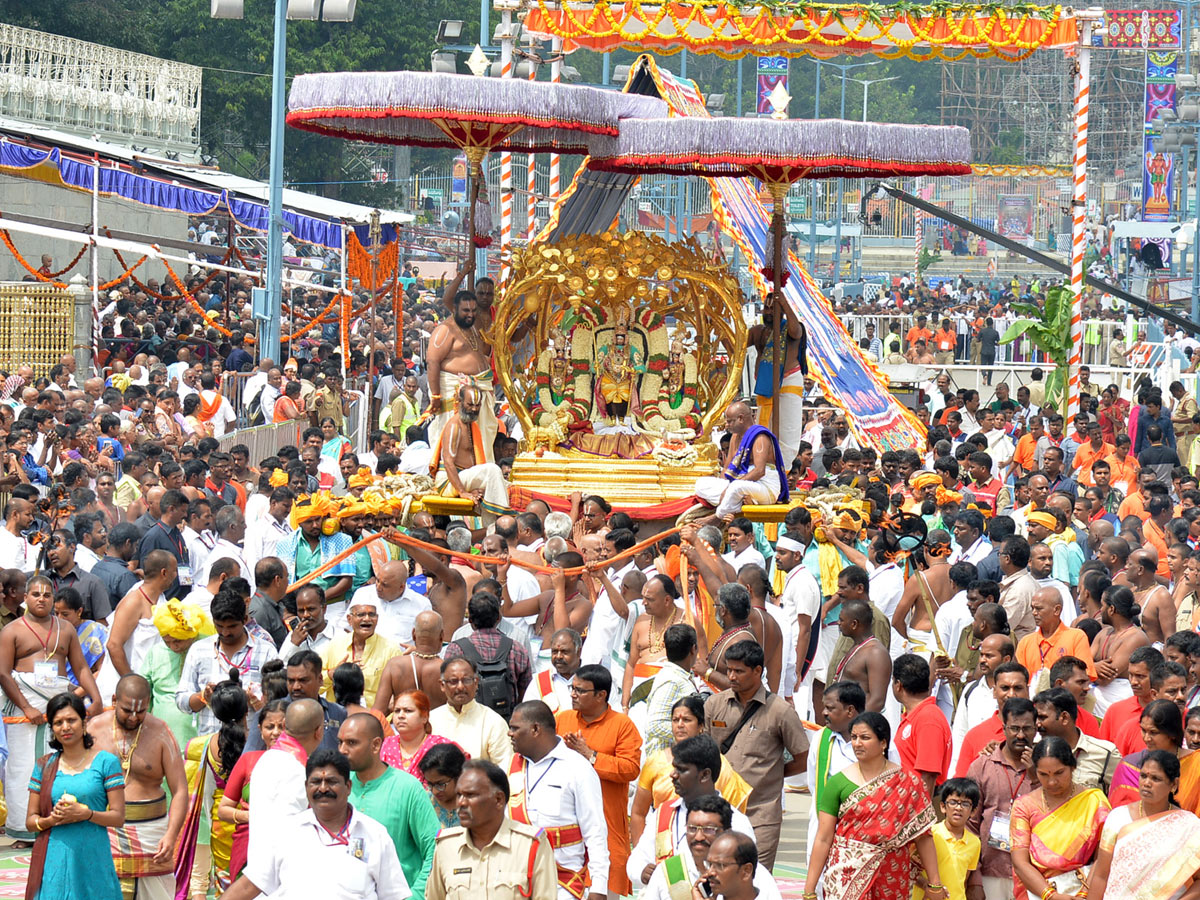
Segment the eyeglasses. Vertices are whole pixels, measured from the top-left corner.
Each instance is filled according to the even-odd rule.
[[[944,801],[943,800],[943,805],[948,808],[964,809],[968,810],[973,809],[974,803],[968,800],[949,799]]]
[[[450,778],[445,780],[437,781],[426,781],[427,784],[430,789],[436,792],[441,792],[448,788],[452,781]]]
[[[687,824],[685,830],[688,835],[695,835],[702,834],[707,837],[714,837],[723,830],[718,826],[698,825]]]
[[[595,689],[589,689],[581,688],[573,684],[569,688],[569,692],[573,695],[581,695],[595,692]]]
[[[441,682],[445,687],[462,687],[469,686],[475,683],[476,680],[474,676],[468,676],[470,677],[449,680],[447,679],[442,679]]]
[[[356,613],[352,612],[347,615],[351,618],[366,619],[371,619],[378,618],[378,612],[370,610]]]

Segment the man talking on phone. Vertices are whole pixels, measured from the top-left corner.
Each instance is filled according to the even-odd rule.
[[[718,794],[708,794],[698,798],[690,804],[686,827],[687,849],[667,858],[657,866],[642,894],[641,900],[709,900],[719,897],[729,900],[780,900],[781,894],[771,874],[757,862],[757,846],[748,835],[732,831],[733,813],[731,805]]]

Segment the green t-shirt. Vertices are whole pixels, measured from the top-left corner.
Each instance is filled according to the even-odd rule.
[[[430,871],[438,832],[441,826],[433,807],[433,801],[418,779],[404,772],[390,767],[378,778],[363,784],[355,772],[351,779],[351,802],[356,809],[382,824],[392,838],[400,864],[415,900],[424,900],[425,888]]]
[[[142,663],[139,672],[149,683],[151,691],[151,702],[150,713],[164,721],[174,736],[181,750],[197,735],[194,715],[180,710],[176,704],[175,695],[179,685],[185,654],[175,653],[160,642],[151,648]]]

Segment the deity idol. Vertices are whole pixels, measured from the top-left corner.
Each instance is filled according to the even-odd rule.
[[[611,343],[600,348],[596,362],[597,379],[595,393],[596,408],[600,417],[622,420],[632,411],[635,417],[640,416],[640,404],[637,387],[639,374],[646,369],[640,358],[641,354],[629,344],[628,313],[623,313],[615,326]]]

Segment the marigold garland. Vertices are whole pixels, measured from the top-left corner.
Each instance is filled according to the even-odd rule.
[[[70,289],[68,284],[42,274],[32,267],[16,248],[7,229],[0,229],[0,239],[21,266],[40,282],[49,284],[62,290]],[[111,280],[97,286],[98,291],[109,290],[122,282],[127,278],[132,276],[132,272],[142,265],[150,257],[142,256],[133,266],[127,268],[122,274]],[[120,264],[125,265],[123,259]]]
[[[552,11],[545,0],[541,0],[525,26],[571,42],[616,40],[627,46],[661,42],[676,45],[660,49],[667,53],[685,46],[697,52],[714,52],[726,58],[739,58],[766,46],[783,55],[801,55],[814,45],[837,49],[853,44],[889,43],[896,49],[883,51],[882,56],[947,57],[946,48],[962,48],[952,56],[996,57],[1014,61],[1052,43],[1064,11],[1058,5],[1047,7],[1024,5],[1008,8],[947,3],[851,6],[840,4],[760,4],[753,15],[742,14],[743,7],[713,4],[707,0],[628,0],[623,4],[562,2]],[[634,21],[645,23],[641,30],[625,32],[625,24]],[[823,32],[834,26],[845,30],[843,36],[828,36]],[[907,30],[911,38],[891,33],[897,27]],[[924,54],[912,53],[915,47],[928,48]],[[745,47],[737,53],[727,49]],[[669,19],[671,30],[663,27]]]

